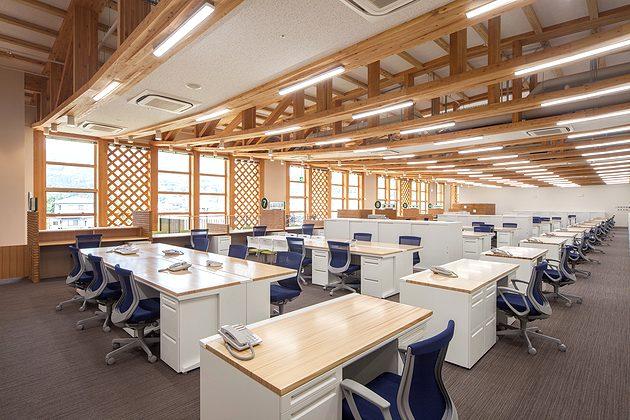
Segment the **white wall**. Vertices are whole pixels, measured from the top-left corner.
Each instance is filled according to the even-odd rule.
[[[286,166],[281,164],[279,161],[273,161],[266,160],[264,163],[264,188],[263,195],[270,201],[286,201],[286,179],[287,177]]]
[[[32,174],[32,164],[27,165],[27,149],[25,139],[25,115],[24,92],[24,80],[23,73],[0,68],[0,127],[2,127],[2,135],[0,139],[0,196],[2,200],[0,207],[0,246],[26,244],[26,208],[27,183],[26,172],[28,167]]]
[[[616,206],[630,206],[630,185],[613,185],[587,186],[575,188],[564,188],[550,187],[526,189],[520,188],[510,188],[494,189],[478,187],[460,187],[459,203],[495,203],[497,214],[522,211],[562,211],[566,212],[595,211],[603,211],[609,214],[617,214],[616,219],[618,226],[627,226],[627,219],[626,212],[616,212]]]

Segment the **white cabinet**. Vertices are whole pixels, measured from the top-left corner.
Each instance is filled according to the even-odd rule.
[[[329,278],[328,265],[328,251],[324,250],[314,249],[312,252],[312,283],[316,285],[327,286],[330,282]]]
[[[470,259],[479,259],[480,254],[485,251],[490,250],[491,246],[491,241],[492,235],[488,234],[483,236],[476,233],[472,233],[468,232],[463,234],[463,258]]]
[[[508,246],[515,246],[516,244],[514,240],[514,231],[510,230],[505,230],[507,231],[498,231],[497,234],[497,247]]]
[[[210,243],[209,252],[216,254],[227,255],[229,251],[229,247],[231,243],[231,236],[227,235],[223,235],[219,236],[210,236]]]
[[[361,294],[382,298],[390,296],[396,293],[395,286],[399,279],[395,277],[395,269],[394,258],[380,258],[363,256],[361,259]]]

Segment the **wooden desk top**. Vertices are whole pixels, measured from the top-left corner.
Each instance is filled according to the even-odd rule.
[[[564,229],[561,231],[571,232],[582,233],[587,231],[591,229],[590,228],[586,228],[580,227],[571,226]]]
[[[547,236],[537,236],[539,237],[534,237],[532,238],[537,239],[541,242],[538,242],[544,244],[561,245],[564,244],[568,239],[569,238],[556,236],[557,237]],[[536,244],[536,242],[531,242],[529,238],[522,241],[520,243]]]
[[[322,374],[338,366],[376,346],[393,338],[432,316],[432,311],[424,309],[358,294],[353,294],[306,309],[302,312],[279,317],[251,328],[253,332],[260,336],[264,342],[255,347],[256,357],[249,361],[240,361],[229,355],[221,338],[214,338],[205,342],[206,349],[277,394],[284,395]]]
[[[464,231],[461,235],[465,238],[481,238],[489,236],[494,236],[494,233],[490,232],[476,232]]]
[[[402,252],[414,251],[418,251],[422,249],[422,246],[403,245],[392,243],[357,241],[351,245],[350,250],[352,254],[357,254],[379,256],[383,256],[390,255]],[[350,242],[346,240],[332,239],[323,240],[306,238],[305,241],[305,247],[311,249],[328,249],[328,240],[344,242]]]
[[[542,236],[547,236],[552,237],[556,236],[557,237],[574,238],[580,233],[576,232],[554,231],[552,232],[548,232],[543,234]]]
[[[148,237],[134,236],[130,236],[126,237],[103,237],[101,241],[106,243],[109,242],[128,242],[148,240],[150,239]],[[76,243],[76,240],[61,240],[59,241],[43,241],[39,243],[40,247],[53,246],[68,245],[72,245]]]
[[[546,249],[538,248],[519,247],[509,246],[503,246],[498,248],[498,249],[510,252],[513,256],[506,256],[494,254],[490,251],[483,252],[482,255],[500,258],[508,258],[530,260],[534,260],[546,255],[548,251]]]
[[[519,265],[515,264],[465,259],[461,259],[440,266],[455,272],[459,278],[452,278],[435,274],[430,270],[426,270],[401,278],[408,283],[433,287],[467,293],[471,294],[491,283],[495,282],[517,270]]]

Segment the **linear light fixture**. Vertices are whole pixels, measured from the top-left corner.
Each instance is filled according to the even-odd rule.
[[[494,163],[493,166],[503,166],[520,165],[530,163],[530,161],[528,160],[522,160],[520,161],[504,162]]]
[[[630,148],[627,148],[623,149],[610,151],[592,152],[582,154],[583,157],[594,156],[606,154],[616,153],[625,152],[630,152]]]
[[[352,141],[352,139],[350,138],[338,138],[340,139],[335,139],[318,141],[314,143],[317,146],[327,145],[338,144],[346,143]]]
[[[446,122],[448,123],[444,123],[426,126],[409,129],[405,130],[401,130],[400,133],[401,135],[410,134],[421,132],[425,132],[438,130],[440,129],[453,127],[455,126],[455,122]]]
[[[383,159],[386,160],[399,159],[408,158],[412,158],[416,156],[412,154],[404,154],[402,155],[398,155],[384,156]]]
[[[495,156],[487,157],[481,157],[476,160],[483,161],[489,161],[507,159],[513,159],[518,157],[517,153],[512,155]]]
[[[453,168],[456,166],[454,165],[430,165],[432,166],[427,166],[427,169],[442,169]]]
[[[279,92],[280,95],[284,95],[300,90],[318,83],[324,80],[328,79],[345,72],[345,66],[339,66],[332,69],[300,82],[290,86],[280,89]]]
[[[611,118],[630,114],[630,108],[624,110],[608,113],[586,117],[572,119],[559,121],[555,124],[558,126],[565,125],[574,124],[593,121],[603,119]]]
[[[91,98],[95,101],[99,101],[109,95],[118,88],[121,84],[121,82],[114,80],[113,80],[102,90]]]
[[[542,102],[540,107],[545,107],[558,105],[567,103],[576,102],[608,95],[629,90],[630,90],[630,83],[626,83],[621,85],[609,88],[599,90],[585,94],[571,96]]]
[[[594,158],[589,159],[586,161],[590,163],[593,162],[599,162],[613,160],[621,159],[625,159],[630,158],[630,155],[624,155],[620,156],[614,156],[610,157]],[[619,162],[614,162],[617,163]]]
[[[611,166],[595,167],[594,170],[599,173],[599,172],[614,171],[612,170],[626,169],[630,170],[630,165],[626,164],[624,165],[615,165]]]
[[[469,19],[476,17],[489,12],[505,5],[506,5],[514,2],[518,0],[496,0],[479,7],[466,12],[466,17]]]
[[[580,133],[572,134],[567,136],[568,139],[574,139],[588,137],[604,135],[622,132],[630,130],[630,124],[625,126],[617,127],[608,129],[598,130]]]
[[[575,147],[577,149],[582,149],[593,148],[609,146],[616,145],[626,144],[630,143],[630,139],[623,139],[625,140],[621,140],[608,142],[597,144],[584,145],[580,145]]]
[[[526,166],[522,166],[512,167],[511,170],[517,170],[517,172],[519,172],[518,170],[533,169],[540,168],[540,165],[524,165]]]
[[[228,108],[224,108],[201,116],[196,119],[195,121],[197,122],[201,122],[210,120],[224,115],[232,111]]]
[[[491,147],[486,147],[471,149],[464,150],[458,151],[458,154],[463,154],[478,153],[492,151],[502,150],[504,146],[493,146]],[[512,155],[515,156],[517,155]]]
[[[540,71],[546,69],[560,66],[564,64],[584,59],[601,54],[630,46],[630,39],[626,39],[621,41],[595,48],[586,51],[543,63],[532,66],[519,70],[514,73],[515,76],[519,76]]]
[[[624,164],[630,164],[630,159],[625,159],[627,160],[621,160],[610,162],[596,162],[590,163],[591,166],[596,167],[602,168],[606,166]]]
[[[392,111],[409,107],[414,105],[414,101],[408,100],[410,101],[405,101],[400,103],[387,106],[355,114],[352,115],[352,119],[360,119]]]
[[[191,32],[209,16],[214,12],[214,6],[209,3],[204,3],[195,13],[162,42],[154,49],[153,54],[157,57],[161,57]]]
[[[472,137],[468,137],[450,140],[440,141],[432,143],[435,145],[442,145],[459,143],[473,141],[482,140],[484,136],[476,136]]]
[[[430,164],[434,164],[438,162],[437,160],[426,160],[424,161],[417,161],[407,162],[407,165],[419,165]]]
[[[359,150],[354,150],[353,153],[375,152],[377,152],[384,151],[388,149],[387,147],[376,147],[372,148]]]
[[[472,177],[472,176],[483,175],[483,172],[475,171],[470,171],[468,172],[461,172],[464,174],[468,175]],[[460,172],[462,171],[458,171],[458,175]]]
[[[265,134],[267,136],[282,134],[297,131],[301,129],[301,126],[291,126],[289,127],[266,131]]]

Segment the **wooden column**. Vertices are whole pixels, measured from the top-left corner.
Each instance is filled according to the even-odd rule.
[[[466,70],[467,37],[467,33],[466,29],[464,29],[450,34],[449,63],[450,75],[454,75],[462,73]]]
[[[47,92],[46,99],[44,102],[44,116],[54,109],[61,85],[62,76],[63,72],[63,65],[58,63],[50,62],[50,68],[49,77],[47,85]]]
[[[431,115],[438,115],[440,114],[441,102],[440,98],[433,98],[431,101]]]
[[[367,65],[368,72],[367,79],[368,84],[367,91],[367,97],[369,98],[374,97],[380,95],[380,61],[376,61]],[[378,116],[368,117],[367,121],[368,123],[368,127],[374,127],[379,125],[379,121],[380,117]]]
[[[197,151],[193,151],[192,156],[191,181],[191,213],[193,217],[193,222],[191,225],[192,228],[200,228],[199,224],[200,208],[200,158],[201,154]]]
[[[501,17],[497,16],[488,21],[488,65],[490,66],[501,62]],[[488,86],[488,104],[497,103],[501,101],[501,92],[499,84],[493,84]]]
[[[46,195],[45,190],[46,186],[45,161],[46,163],[45,142],[45,137],[42,130],[34,130],[33,135],[33,158],[34,180],[34,195],[38,200],[38,215],[39,229],[46,229]]]
[[[294,91],[292,103],[293,111],[293,118],[299,118],[304,116],[305,107],[304,104],[304,90],[299,90],[295,92]],[[302,130],[295,133],[295,139],[304,139],[304,131]]]
[[[251,107],[246,109],[242,111],[242,120],[241,122],[243,130],[254,128],[256,127],[256,109],[255,107]]]
[[[343,130],[343,125],[341,120],[333,122],[333,130],[334,134],[341,134]],[[337,108],[342,106],[342,101],[340,100],[335,100],[334,103],[334,107]]]
[[[522,98],[523,79],[519,77],[512,80],[512,100],[518,100]],[[512,43],[512,57],[514,58],[522,56],[522,42],[517,40]],[[517,112],[512,114],[512,122],[518,122],[522,120],[522,112]]]
[[[411,120],[415,118],[415,106],[410,106],[412,107],[405,108],[403,112],[403,120]],[[415,77],[411,74],[406,74],[404,77],[404,88],[406,88],[413,87],[415,83]]]
[[[120,46],[149,13],[151,9],[149,2],[142,0],[119,0],[117,5],[118,17],[118,46]]]
[[[97,199],[98,207],[97,216],[98,226],[107,226],[108,223],[107,218],[107,212],[108,202],[107,198],[108,194],[107,191],[108,189],[107,164],[108,142],[104,140],[97,141],[97,172],[98,176]]]
[[[151,227],[152,231],[156,231],[158,227],[158,153],[159,147],[152,145],[150,147],[150,197],[151,219]]]
[[[318,112],[326,110],[332,108],[332,79],[328,79],[317,84],[316,89],[317,110]]]
[[[73,92],[77,90],[89,81],[89,80],[96,72],[98,68],[98,13],[91,8],[78,2],[73,2],[72,12],[73,18],[72,38],[73,60]]]

